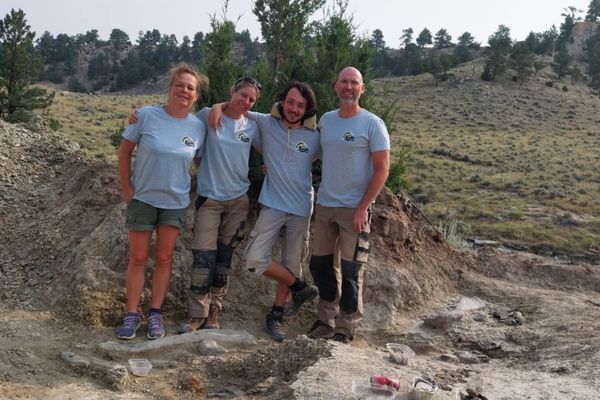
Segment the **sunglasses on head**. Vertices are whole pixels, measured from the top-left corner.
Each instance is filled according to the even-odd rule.
[[[235,85],[234,86],[235,90],[237,90],[244,84],[249,84],[255,86],[258,91],[261,92],[262,90],[262,85],[255,78],[249,77],[243,77],[236,81]]]

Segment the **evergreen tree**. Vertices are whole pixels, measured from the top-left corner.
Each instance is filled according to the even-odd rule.
[[[317,96],[319,113],[338,108],[338,99],[333,88],[339,72],[342,68],[351,65],[363,72],[363,78],[366,83],[369,79],[369,71],[374,53],[368,41],[358,37],[351,17],[346,15],[348,1],[339,2],[336,9],[329,11],[331,13],[324,23],[315,24],[315,53],[314,66],[309,69],[310,74],[301,80],[307,80],[313,87]],[[366,96],[360,98],[364,107],[368,102],[369,96],[367,91]]]
[[[235,31],[235,24],[231,21],[227,20],[225,16],[219,21],[214,14],[211,18],[211,23],[212,31],[206,34],[203,43],[204,62],[201,69],[210,79],[210,84],[208,92],[202,90],[201,95],[200,103],[206,105],[211,105],[218,102],[226,101],[229,97],[231,85],[242,75],[242,71],[238,63],[234,57],[233,50]]]
[[[372,32],[371,38],[368,40],[369,46],[372,50],[374,55],[373,58],[373,65],[372,65],[374,76],[380,77],[386,75],[390,72],[391,62],[390,56],[388,54],[385,41],[381,30],[377,29]]]
[[[511,50],[512,40],[510,37],[510,29],[504,25],[500,25],[497,31],[489,37],[488,42],[489,46],[483,72],[481,78],[486,81],[494,81],[496,77],[501,75],[506,71],[507,65],[507,57]]]
[[[480,48],[480,44],[479,42],[475,42],[475,39],[470,32],[464,32],[458,39],[457,45],[460,46],[466,47],[470,49],[478,49]]]
[[[419,34],[416,40],[417,45],[421,48],[423,48],[427,45],[431,45],[432,43],[432,35],[430,30],[426,28],[424,28]]]
[[[0,118],[11,121],[25,121],[29,119],[31,110],[45,108],[51,105],[54,93],[49,94],[46,90],[36,86],[31,86],[36,82],[42,67],[42,61],[40,56],[34,52],[33,42],[35,35],[30,29],[26,22],[25,13],[21,10],[16,11],[12,9],[0,23],[0,42],[1,46],[0,67]]]
[[[179,51],[180,56],[180,60],[187,63],[192,63],[192,55],[191,42],[188,36],[186,35],[182,38],[182,42]]]
[[[572,56],[570,55],[565,41],[560,41],[556,52],[553,59],[552,68],[557,74],[558,79],[562,78],[568,73],[572,60]]]
[[[552,55],[555,48],[558,37],[558,32],[554,24],[550,29],[546,31],[541,34],[540,40],[538,48],[533,51],[537,54]]]
[[[511,65],[516,72],[516,78],[519,83],[519,86],[521,86],[530,78],[534,71],[533,67],[534,61],[534,55],[525,42],[522,42],[514,44],[510,57],[511,61]]]
[[[597,21],[600,17],[600,0],[591,0],[588,9],[585,19],[587,21]]]
[[[480,43],[475,42],[474,37],[468,32],[464,32],[458,39],[457,45],[454,51],[454,55],[456,59],[456,62],[460,64],[469,61],[473,58],[472,53],[472,49],[479,49]]]
[[[129,37],[127,33],[119,29],[116,28],[111,31],[109,38],[109,42],[114,49],[118,51],[122,51],[125,46],[130,45],[130,41]]]
[[[582,19],[576,15],[583,10],[578,10],[576,7],[570,6],[565,8],[563,13],[560,15],[565,17],[565,19],[561,25],[560,28],[559,40],[565,41],[570,40],[571,33],[574,26],[576,22]]]
[[[408,28],[403,30],[403,34],[400,39],[401,41],[402,47],[405,48],[412,44],[413,38],[413,34],[414,32],[412,28]]]
[[[594,35],[587,39],[586,44],[586,57],[588,64],[588,68],[587,72],[591,79],[591,86],[596,89],[600,89],[600,32],[596,32]]]
[[[204,36],[203,32],[197,32],[194,36],[192,43],[191,53],[192,59],[193,64],[198,65],[203,65],[203,56],[202,47],[203,49]]]
[[[434,39],[434,46],[436,49],[440,49],[447,48],[452,46],[452,42],[451,41],[452,37],[448,34],[447,30],[442,28],[435,34]]]
[[[271,75],[267,86],[267,94],[276,93],[270,88],[277,88],[287,83],[293,75],[293,71],[301,67],[307,57],[304,46],[304,37],[308,30],[308,20],[312,14],[324,5],[326,0],[254,0],[253,12],[261,26],[261,32],[267,51],[267,60]]]

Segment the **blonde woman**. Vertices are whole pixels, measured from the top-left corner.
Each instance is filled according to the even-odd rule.
[[[131,339],[135,337],[141,321],[139,305],[144,286],[144,272],[149,253],[150,242],[153,231],[156,230],[155,269],[152,278],[152,294],[148,318],[147,339],[162,338],[166,332],[161,313],[161,307],[169,287],[172,269],[172,255],[179,232],[184,226],[189,201],[190,181],[189,168],[193,160],[201,155],[206,134],[206,125],[190,113],[198,97],[201,82],[205,80],[194,67],[181,62],[170,70],[169,96],[166,105],[142,107],[137,114],[137,123],[130,125],[123,134],[123,140],[119,150],[119,172],[123,199],[127,204],[127,223],[130,254],[126,278],[127,312],[117,332],[118,339]],[[133,150],[138,147],[132,171],[131,164]]]

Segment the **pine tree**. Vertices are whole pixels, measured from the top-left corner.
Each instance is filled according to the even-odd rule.
[[[54,94],[48,94],[45,89],[33,85],[36,81],[42,67],[41,57],[34,52],[33,43],[35,33],[30,31],[30,26],[26,24],[25,13],[21,10],[11,10],[0,23],[0,42],[1,46],[0,69],[0,117],[6,120],[23,122],[29,120],[31,116],[30,110],[45,108],[51,104]]]
[[[512,45],[512,40],[510,37],[510,28],[500,24],[497,31],[489,37],[488,41],[489,47],[487,57],[481,78],[486,81],[494,81],[496,77],[501,75],[506,71],[508,54],[510,53]]]
[[[597,21],[600,17],[600,0],[591,0],[588,9],[585,19],[587,21]]]

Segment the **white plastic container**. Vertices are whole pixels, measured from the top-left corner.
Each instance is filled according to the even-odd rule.
[[[145,359],[129,359],[128,361],[129,367],[133,375],[142,377],[148,375],[148,374],[152,367],[152,365],[149,360]]]
[[[397,364],[404,365],[408,365],[410,361],[415,357],[414,351],[408,346],[403,344],[391,343],[387,343],[386,346],[390,355],[390,360]]]
[[[352,385],[353,400],[392,400],[396,395],[396,391],[389,387],[370,383],[364,384],[353,382]]]

